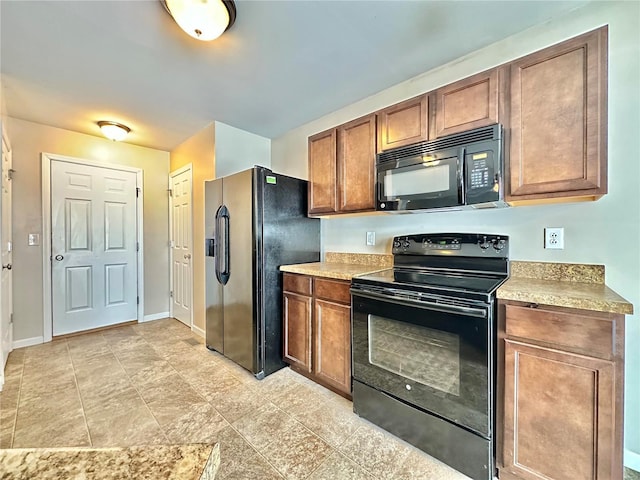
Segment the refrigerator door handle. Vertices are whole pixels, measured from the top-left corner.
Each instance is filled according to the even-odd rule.
[[[223,204],[218,210],[216,217],[216,232],[218,248],[218,254],[216,257],[216,277],[221,284],[224,285],[228,282],[230,275],[230,256],[229,248],[230,244],[229,239],[229,223],[230,217],[228,208]]]

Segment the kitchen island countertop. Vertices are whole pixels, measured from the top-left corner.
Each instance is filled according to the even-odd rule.
[[[219,445],[205,444],[186,444],[184,445],[149,445],[133,447],[95,448],[41,448],[7,449],[0,450],[0,463],[2,467],[2,478],[15,480],[30,479],[108,480],[143,479],[214,480],[220,463]]]

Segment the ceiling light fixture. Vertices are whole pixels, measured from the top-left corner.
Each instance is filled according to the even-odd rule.
[[[132,129],[122,124],[116,122],[110,121],[98,121],[97,123],[101,130],[104,136],[111,140],[116,141],[121,141],[125,139]]]
[[[159,0],[180,27],[189,35],[199,40],[206,41],[210,41],[216,39],[232,26],[235,21],[236,13],[235,4],[233,0]]]

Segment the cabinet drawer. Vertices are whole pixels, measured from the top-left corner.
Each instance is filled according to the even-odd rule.
[[[350,294],[350,282],[331,280],[316,278],[314,281],[314,293],[316,298],[323,299],[345,304],[350,305],[351,301]]]
[[[283,278],[283,290],[304,295],[311,296],[311,283],[312,279],[308,276],[284,273]]]
[[[530,308],[513,305],[506,305],[506,323],[505,328],[507,336],[513,336],[541,342],[557,346],[563,349],[583,353],[592,356],[609,359],[614,356],[615,321],[605,314],[583,311],[566,312],[548,307],[542,308]]]

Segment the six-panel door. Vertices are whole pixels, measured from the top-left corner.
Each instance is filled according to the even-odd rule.
[[[120,323],[137,319],[136,212],[136,174],[133,172],[55,160],[51,164],[52,268],[53,336]]]

